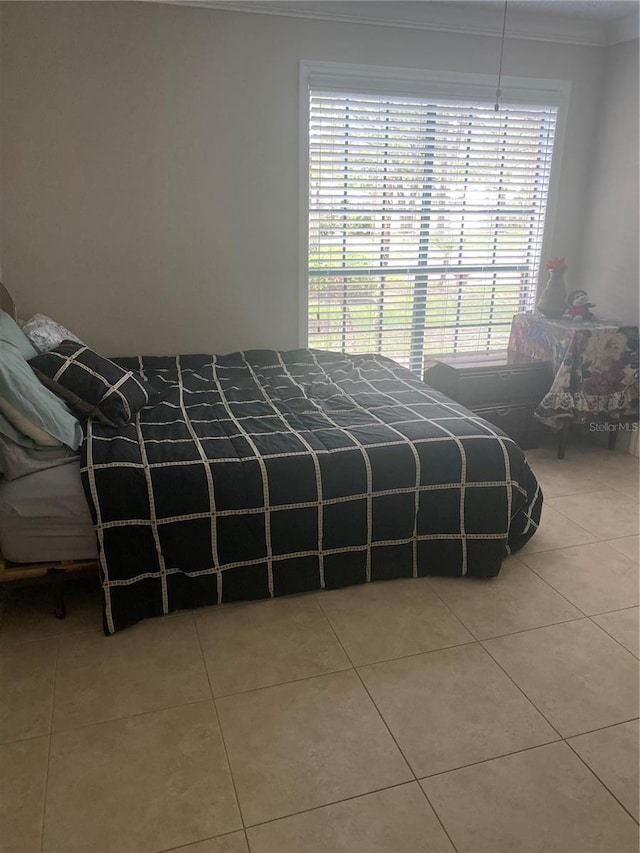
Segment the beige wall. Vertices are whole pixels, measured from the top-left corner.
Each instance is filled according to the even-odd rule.
[[[39,311],[53,315],[99,350],[110,354],[192,351],[222,352],[245,347],[295,347],[298,343],[298,77],[300,60],[323,60],[495,74],[499,42],[493,38],[138,3],[13,3],[3,5],[2,179],[5,202],[1,253],[4,275],[24,315]],[[505,74],[571,80],[572,86],[558,211],[551,252],[565,255],[574,270],[579,251],[592,141],[595,132],[604,50],[514,39],[505,46]]]
[[[605,84],[602,92],[600,121],[595,139],[590,170],[590,181],[581,254],[581,275],[574,285],[588,291],[597,305],[596,314],[618,318],[629,324],[638,324],[639,306],[639,169],[638,165],[639,137],[638,107],[639,99],[639,44],[637,40],[608,47],[605,70]]]

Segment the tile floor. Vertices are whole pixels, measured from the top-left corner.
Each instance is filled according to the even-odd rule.
[[[526,853],[532,851],[619,853],[638,850],[638,480],[636,459],[585,443],[572,446],[561,463],[550,446],[527,453],[547,498],[540,531],[518,555],[507,560],[499,577],[488,581],[436,578],[395,581],[270,601],[229,605],[148,621],[106,640],[101,633],[96,588],[84,586],[69,589],[67,620],[55,621],[40,591],[10,596],[0,633],[3,674],[0,725],[0,849],[5,853],[181,851],[190,853],[422,853],[457,850],[461,853]]]

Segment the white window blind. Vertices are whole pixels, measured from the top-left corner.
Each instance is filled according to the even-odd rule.
[[[419,374],[428,354],[459,352],[487,352],[506,348],[513,313],[533,308],[540,261],[557,112],[557,106],[504,104],[497,113],[492,103],[471,99],[350,93],[312,86],[310,93],[309,136],[309,208],[308,339],[311,347],[358,352],[375,352],[392,357]]]

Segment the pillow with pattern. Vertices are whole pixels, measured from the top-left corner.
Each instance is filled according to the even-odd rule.
[[[34,315],[22,325],[22,330],[37,352],[41,353],[46,352],[56,347],[65,340],[70,340],[79,343],[83,342],[63,326],[48,316],[39,313]]]
[[[139,410],[149,403],[159,393],[138,372],[124,369],[112,361],[99,355],[84,345],[70,340],[65,340],[58,346],[29,360],[29,364],[42,382],[66,401],[78,412],[112,426],[119,427],[128,423]]]

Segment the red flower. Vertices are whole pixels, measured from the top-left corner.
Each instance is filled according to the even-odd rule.
[[[545,267],[546,270],[561,269],[566,269],[567,265],[564,257],[555,257],[548,261]]]

